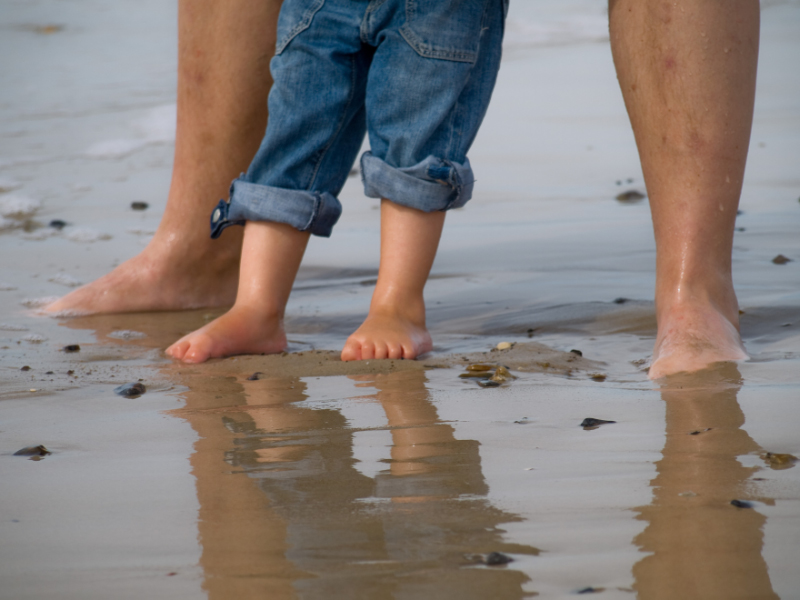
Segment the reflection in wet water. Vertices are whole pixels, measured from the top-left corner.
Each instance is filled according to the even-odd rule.
[[[477,441],[456,439],[452,426],[441,422],[427,392],[424,371],[353,377],[354,385],[383,407],[393,442],[387,468],[372,479],[358,471],[352,449],[355,432],[338,409],[307,401],[306,386],[300,379],[269,379],[248,383],[246,393],[237,381],[217,379],[218,390],[185,393],[186,409],[180,412],[201,435],[191,459],[200,503],[199,528],[206,588],[210,598],[514,598],[526,597],[522,587],[529,578],[512,567],[469,567],[463,555],[496,551],[512,554],[538,554],[536,548],[503,543],[501,524],[519,520],[517,516],[494,508],[487,500],[488,488],[482,474]]]
[[[754,499],[770,502],[753,496],[755,487],[747,481],[759,467],[747,468],[736,457],[748,454],[759,454],[763,451],[742,428],[744,416],[737,401],[737,393],[741,386],[741,376],[734,365],[726,365],[717,371],[694,377],[689,376],[675,377],[661,392],[666,408],[666,440],[662,458],[657,464],[658,475],[651,483],[655,495],[651,505],[638,509],[640,519],[648,522],[645,531],[634,540],[648,555],[633,567],[637,590],[642,600],[686,598],[721,599],[742,598],[775,599],[766,564],[762,556],[764,516],[756,510],[737,508],[729,503],[734,499]]]

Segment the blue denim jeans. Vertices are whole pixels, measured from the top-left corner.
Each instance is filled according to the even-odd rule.
[[[466,155],[486,112],[499,67],[507,0],[284,0],[279,18],[276,53],[270,65],[274,81],[269,97],[269,122],[264,140],[249,169],[232,183],[229,201],[221,201],[211,218],[212,237],[217,237],[225,227],[250,220],[280,222],[319,236],[328,237],[342,210],[338,197],[367,132],[371,149],[361,157],[361,171],[366,195],[428,212],[460,207],[470,199],[475,178]]]

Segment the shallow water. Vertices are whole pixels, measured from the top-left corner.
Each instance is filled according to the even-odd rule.
[[[427,293],[436,359],[489,349],[501,341],[543,343],[557,350],[580,349],[591,364],[571,374],[541,365],[502,388],[484,389],[458,378],[459,368],[418,369],[419,364],[373,364],[348,373],[316,349],[338,348],[366,312],[377,268],[378,212],[352,179],[342,195],[345,213],[332,240],[313,240],[289,307],[290,355],[267,368],[251,357],[188,367],[167,362],[162,348],[220,311],[50,319],[35,315],[36,306],[104,273],[142,248],[158,223],[168,188],[174,132],[175,9],[169,2],[6,1],[0,9],[3,88],[0,92],[0,252],[0,598],[477,598],[568,597],[587,587],[604,588],[602,598],[794,598],[800,585],[795,563],[800,535],[800,467],[774,471],[760,456],[766,452],[800,454],[796,423],[800,414],[800,202],[800,73],[795,69],[800,2],[765,2],[756,117],[734,256],[735,278],[743,310],[742,331],[752,360],[658,387],[643,372],[655,334],[652,300],[654,250],[647,201],[625,205],[613,199],[621,191],[644,187],[603,30],[603,1],[512,3],[506,57],[493,103],[471,157],[479,179],[475,198],[465,209],[451,212]],[[495,551],[515,558],[507,567],[474,566],[463,556]],[[136,400],[119,398],[112,389],[142,379],[148,392]],[[38,443],[54,452],[37,463],[12,453]],[[586,416],[618,421],[588,432],[578,425]],[[732,499],[754,501],[752,510],[733,507]],[[794,260],[782,266],[770,262],[779,252]],[[148,201],[147,211],[131,211],[131,201]],[[68,222],[62,230],[46,226],[53,218]],[[264,380],[246,380],[257,370],[268,371]]]

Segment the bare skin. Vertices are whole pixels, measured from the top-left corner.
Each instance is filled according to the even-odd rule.
[[[248,222],[245,228],[239,284],[235,303],[229,311],[202,328],[185,336],[165,350],[168,355],[188,363],[200,363],[212,358],[241,354],[269,354],[284,351],[287,342],[283,325],[284,311],[309,238],[309,233],[300,232],[288,225],[268,222]]]
[[[272,82],[268,66],[275,47],[275,33],[280,1],[253,2],[249,0],[181,0],[179,5],[178,116],[173,174],[165,212],[154,238],[140,254],[122,264],[105,276],[68,294],[46,308],[48,313],[64,315],[168,310],[231,305],[235,299],[242,234],[238,228],[226,232],[221,239],[212,241],[209,236],[209,215],[220,198],[227,197],[229,183],[248,166],[262,139],[267,119],[266,99]]]
[[[381,206],[381,253],[378,279],[366,320],[348,339],[341,353],[342,361],[377,359],[412,359],[431,350],[432,342],[426,324],[423,290],[436,254],[445,218],[445,212],[426,213],[383,200]]]
[[[611,0],[609,6],[612,50],[620,84],[635,135],[649,195],[656,241],[656,314],[659,326],[648,377],[655,379],[677,372],[699,370],[715,362],[747,359],[739,333],[738,304],[732,283],[731,260],[734,228],[749,143],[755,92],[760,13],[758,0],[684,0],[678,3],[653,0]]]
[[[213,358],[241,354],[264,354],[281,352],[287,346],[283,322],[284,312],[309,236],[287,225],[265,222],[248,222],[245,228],[240,281],[235,304],[229,312],[195,332],[186,336],[168,348],[166,353],[182,362],[197,363]],[[432,349],[431,338],[425,326],[425,309],[422,293],[434,259],[444,220],[444,212],[428,213],[400,206],[385,200],[382,204],[381,227],[381,257],[378,281],[367,320],[348,340],[342,353],[342,360],[360,360],[376,358],[413,358]]]

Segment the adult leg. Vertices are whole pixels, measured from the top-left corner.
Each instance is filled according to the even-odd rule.
[[[738,306],[731,277],[731,258],[734,226],[750,137],[755,90],[760,16],[758,0],[610,0],[609,8],[612,49],[619,80],[636,139],[651,205],[657,252],[656,277],[656,307],[658,330],[649,377],[654,379],[680,371],[698,370],[713,362],[747,358],[738,330]]]
[[[435,257],[446,214],[440,211],[430,213],[396,204],[384,199],[381,204],[381,249],[378,282],[372,297],[369,314],[363,324],[349,337],[341,354],[343,361],[391,358],[413,358],[432,349],[432,342],[426,324],[423,290]]]
[[[267,119],[267,97],[271,84],[269,65],[275,46],[275,31],[281,0],[181,0],[179,4],[178,117],[172,181],[164,215],[155,236],[144,250],[103,277],[69,294],[47,307],[47,311],[56,314],[80,314],[170,310],[232,304],[236,295],[242,232],[236,227],[217,241],[209,238],[209,215],[220,198],[226,197],[231,180],[247,168],[263,137]]]

